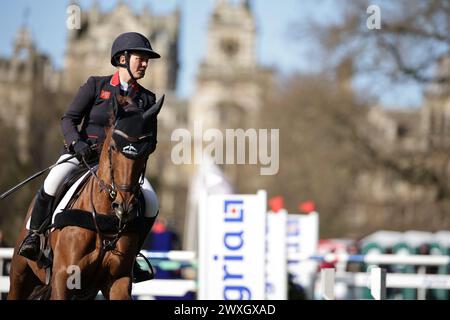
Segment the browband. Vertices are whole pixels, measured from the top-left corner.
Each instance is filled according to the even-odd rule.
[[[152,136],[152,134],[147,134],[140,137],[131,137],[127,135],[127,134],[120,130],[116,129],[114,129],[113,132],[114,133],[119,135],[126,139],[127,141],[132,142],[137,142],[143,140]]]

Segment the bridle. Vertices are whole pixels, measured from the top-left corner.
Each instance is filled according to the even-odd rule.
[[[138,184],[119,184],[115,183],[114,176],[114,168],[113,164],[112,155],[113,150],[116,150],[113,142],[114,140],[111,135],[111,140],[108,149],[108,161],[111,183],[106,183],[103,179],[99,178],[95,171],[87,162],[84,158],[82,159],[85,166],[86,166],[97,182],[101,191],[106,191],[108,194],[111,202],[113,203],[117,197],[118,191],[126,192],[130,192],[137,198],[140,191],[140,187],[144,182],[145,173],[146,169],[146,161],[144,162],[144,166],[141,174],[140,179]],[[132,137],[128,135],[122,131],[117,129],[113,129],[112,133],[116,134],[121,136],[131,143],[140,141],[145,140],[151,137],[151,133],[143,135],[139,137]],[[112,209],[116,210],[115,208]]]
[[[144,166],[138,184],[116,184],[114,180],[114,170],[112,158],[112,153],[115,148],[113,142],[114,140],[111,134],[111,139],[108,148],[108,156],[109,168],[111,183],[107,183],[103,179],[99,178],[95,171],[87,162],[83,157],[82,159],[83,163],[88,169],[94,178],[96,180],[101,191],[105,191],[108,193],[112,208],[116,216],[119,220],[118,231],[111,240],[107,239],[103,239],[102,244],[102,250],[105,251],[113,250],[115,247],[117,242],[126,228],[130,219],[129,213],[131,205],[126,212],[122,205],[114,202],[117,197],[118,191],[130,192],[134,195],[135,199],[138,199],[141,188],[140,187],[144,182],[147,161],[144,162]],[[134,142],[147,139],[152,135],[150,133],[137,138],[131,137],[119,130],[113,128],[112,132],[120,135],[130,142]],[[91,194],[90,198],[94,222],[98,233],[102,234],[97,224],[96,218],[97,214],[93,199],[93,188],[91,188]]]
[[[108,162],[111,182],[107,183],[102,178],[101,180],[93,169],[83,157],[82,160],[98,184],[101,192],[106,191],[109,196],[111,207],[119,221],[119,227],[118,231],[114,236],[113,240],[103,240],[102,249],[107,251],[115,248],[115,246],[121,235],[125,231],[131,216],[133,216],[128,213],[132,212],[133,204],[128,207],[126,213],[122,204],[115,201],[119,192],[120,191],[132,193],[135,199],[139,199],[141,189],[140,187],[144,182],[147,160],[153,146],[149,145],[138,153],[132,155],[146,158],[140,175],[140,179],[138,183],[130,184],[116,184],[114,178],[113,151],[116,151],[116,142],[114,139],[114,134],[123,138],[131,144],[139,142],[151,138],[153,134],[149,133],[137,137],[133,137],[122,131],[117,128],[119,117],[116,117],[116,121],[112,128],[108,149]],[[161,109],[164,102],[164,95],[147,110],[143,113],[143,121],[147,121],[152,117],[156,117]],[[96,228],[98,233],[101,234],[96,221],[97,212],[95,210],[93,193],[94,187],[92,183],[91,192],[91,200],[92,214]],[[125,148],[119,151],[127,157],[131,156],[131,154],[126,155]],[[117,108],[114,108],[116,116],[117,114]]]

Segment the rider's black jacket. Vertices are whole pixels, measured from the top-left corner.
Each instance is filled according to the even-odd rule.
[[[61,119],[61,125],[67,151],[71,152],[71,146],[80,139],[86,141],[90,144],[96,144],[101,145],[105,138],[105,129],[111,125],[112,105],[110,99],[115,93],[120,85],[119,75],[117,71],[114,75],[104,76],[90,77],[85,84],[81,86],[66,112]],[[136,94],[134,96],[133,101],[135,105],[146,110],[154,104],[156,99],[155,94],[136,83],[133,83],[130,90],[134,90]],[[151,153],[156,148],[157,138],[157,119],[155,114],[151,120],[152,148]],[[81,129],[77,128],[81,123]]]

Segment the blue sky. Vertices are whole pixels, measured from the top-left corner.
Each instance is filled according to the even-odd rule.
[[[66,9],[69,1],[57,1],[43,0],[39,1],[27,0],[17,0],[15,1],[2,3],[2,9],[0,13],[0,28],[2,35],[0,39],[0,55],[7,56],[11,54],[14,35],[23,23],[25,8],[29,7],[28,25],[39,48],[52,56],[55,65],[61,68],[66,42],[66,31],[65,24],[67,16]],[[172,12],[177,6],[181,7],[182,15],[180,59],[180,76],[178,88],[179,96],[187,97],[193,90],[193,81],[197,67],[203,55],[206,44],[206,33],[209,14],[214,6],[215,0],[151,0],[124,1],[131,5],[136,11],[142,8],[145,3],[149,4],[151,10],[159,14]],[[282,38],[287,38],[288,21],[294,21],[300,11],[299,0],[284,0],[283,6],[278,5],[276,1],[253,0],[253,3],[259,31],[258,52],[258,59],[262,64],[277,67],[286,73],[299,69],[301,61],[297,61],[295,53],[291,52],[282,56],[273,54],[278,50],[271,49],[275,46],[279,47],[283,46]],[[116,0],[98,2],[103,10],[109,10],[117,4]],[[93,0],[80,0],[81,10],[89,8],[92,4]]]
[[[258,30],[257,52],[259,61],[262,65],[274,67],[284,75],[297,71],[307,72],[315,69],[307,53],[309,44],[308,40],[294,42],[289,35],[293,22],[311,18],[322,21],[332,21],[335,7],[338,2],[330,0],[315,1],[285,0],[251,0]],[[42,0],[38,1],[28,0],[17,0],[13,1],[4,1],[0,13],[0,56],[11,56],[14,37],[17,31],[24,22],[24,12],[29,8],[27,23],[39,49],[50,55],[56,67],[62,66],[66,40],[66,11],[69,1]],[[124,0],[136,11],[142,8],[146,2],[152,11],[158,14],[168,13],[174,10],[177,6],[181,8],[182,16],[180,35],[180,70],[178,82],[178,95],[184,98],[189,97],[194,89],[195,75],[206,46],[206,34],[209,15],[216,1],[215,0]],[[389,98],[389,94],[382,96],[382,101],[387,104],[399,104],[398,98],[400,94],[396,93]],[[108,10],[117,4],[117,0],[98,1],[102,10]],[[419,97],[414,90],[409,90],[410,99],[400,102],[406,105],[411,104],[411,99],[417,103]],[[88,9],[92,4],[94,0],[79,0],[82,9]]]

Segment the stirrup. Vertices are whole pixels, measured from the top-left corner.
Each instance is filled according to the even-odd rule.
[[[150,270],[145,270],[140,267],[140,266],[136,259],[135,262],[133,266],[133,283],[136,283],[151,280],[155,278],[155,273],[153,267],[149,261],[144,255],[139,252],[136,256],[137,257],[142,257],[147,264],[149,268],[148,269]]]
[[[33,261],[37,261],[40,258],[41,254],[42,238],[40,234],[36,231],[32,230],[31,229],[24,239],[18,249],[18,255],[20,255],[28,259]],[[31,236],[35,236],[39,238],[39,243],[33,243],[34,247],[32,248],[30,244],[26,244],[28,245],[27,251],[24,252],[24,247],[23,247],[27,242]],[[34,252],[30,252],[31,248]]]

